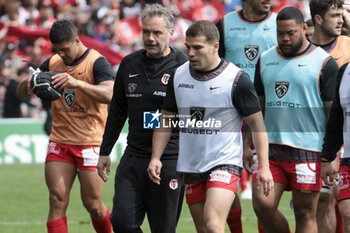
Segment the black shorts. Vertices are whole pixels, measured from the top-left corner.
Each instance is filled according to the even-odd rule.
[[[182,206],[184,191],[184,184],[183,175],[176,171],[177,159],[162,159],[161,181],[159,186],[152,182],[149,178],[147,170],[150,159],[129,154],[125,154],[121,159],[116,172],[115,181],[115,193],[113,201],[113,209],[110,218],[114,232],[142,232],[140,228],[144,219],[146,212],[152,233],[175,233]]]

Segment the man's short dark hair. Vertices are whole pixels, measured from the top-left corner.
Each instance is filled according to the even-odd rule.
[[[190,25],[186,32],[186,37],[194,37],[203,36],[206,38],[207,42],[212,43],[219,42],[219,38],[220,38],[219,32],[217,28],[212,22],[205,20],[199,20],[201,21],[197,21]]]
[[[313,27],[314,25],[314,23],[312,19],[309,19],[305,22],[308,27]]]
[[[30,72],[28,68],[27,67],[24,67],[20,68],[17,72],[17,74],[18,76],[22,74],[29,74]]]
[[[64,19],[60,20],[57,20],[52,26],[50,31],[49,38],[52,44],[59,44],[65,42],[70,42],[74,40],[78,35],[78,31],[76,27],[71,21]]]
[[[311,16],[312,19],[315,24],[314,17],[317,14],[323,17],[329,9],[330,11],[331,7],[343,8],[344,1],[342,0],[310,0],[309,5]]]
[[[295,20],[297,24],[304,24],[304,17],[302,13],[298,8],[294,7],[285,7],[278,13],[277,17],[277,21],[282,20]]]

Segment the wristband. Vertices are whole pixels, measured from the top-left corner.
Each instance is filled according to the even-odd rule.
[[[84,89],[86,85],[86,82],[79,80],[77,80],[77,88],[80,89]]]

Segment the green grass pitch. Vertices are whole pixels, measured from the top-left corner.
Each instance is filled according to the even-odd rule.
[[[0,233],[46,233],[46,221],[48,210],[48,192],[45,184],[44,175],[44,165],[40,164],[2,164],[0,167]],[[82,205],[80,198],[79,185],[77,178],[71,191],[70,202],[67,213],[69,233],[94,233],[89,216],[87,212]],[[242,217],[243,231],[246,233],[253,233],[257,232],[257,220],[250,201],[242,201]],[[187,205],[184,204],[182,213],[177,228],[177,233],[194,233],[195,229]],[[293,232],[295,228],[293,212],[290,209],[289,205],[291,194],[288,192],[283,195],[280,205],[280,211],[284,213],[288,220]],[[112,204],[114,179],[116,163],[113,163],[111,175],[108,182],[105,184],[104,193],[104,202],[111,210]],[[150,232],[146,219],[142,227],[145,233]],[[227,227],[226,232],[230,232]]]

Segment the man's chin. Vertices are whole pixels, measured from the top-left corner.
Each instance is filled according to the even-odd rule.
[[[161,53],[159,51],[147,50],[147,56],[151,58],[156,58],[161,57]]]
[[[294,53],[290,50],[285,50],[281,49],[281,50],[283,54],[283,55],[288,56],[294,55],[292,54]]]
[[[337,37],[341,35],[341,30],[340,31],[336,31],[330,36],[334,37]]]
[[[270,8],[271,7],[267,8],[262,7],[260,11],[261,14],[267,14],[270,12]]]
[[[67,66],[68,66],[72,63],[70,59],[62,59],[63,63]]]
[[[192,69],[196,71],[202,71],[202,69],[200,65],[198,64],[194,64],[190,63]]]

